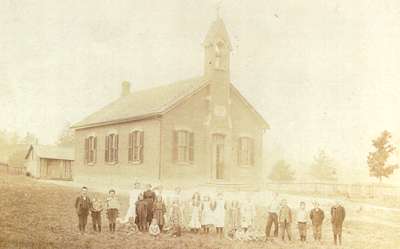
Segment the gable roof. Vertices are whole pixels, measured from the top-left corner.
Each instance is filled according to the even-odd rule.
[[[198,77],[191,79],[180,81],[174,83],[130,93],[128,96],[121,97],[98,111],[90,115],[81,121],[73,125],[71,128],[79,129],[97,126],[143,119],[157,116],[162,114],[181,100],[195,92],[206,85],[206,80],[202,77]]]
[[[267,123],[263,117],[248,101],[240,92],[232,83],[231,85],[231,89],[232,89],[234,93],[236,93],[239,98],[256,116],[261,122],[262,124],[263,122],[264,129],[270,129],[270,127],[268,123]]]
[[[208,81],[203,77],[198,77],[157,87],[131,93],[128,95],[120,98],[87,117],[74,125],[70,128],[81,129],[92,127],[139,120],[160,116],[172,109],[183,101],[208,85]],[[254,108],[240,93],[231,83],[231,88],[237,93],[239,97],[250,109],[264,125],[265,128],[269,128],[269,126],[262,116]]]
[[[74,149],[69,147],[62,147],[46,145],[31,145],[28,150],[27,154],[26,154],[25,158],[26,160],[32,151],[35,151],[36,155],[41,158],[52,159],[68,160],[73,161],[75,157],[74,154]]]

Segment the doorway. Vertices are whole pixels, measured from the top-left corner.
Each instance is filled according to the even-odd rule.
[[[224,179],[225,156],[225,135],[221,134],[214,134],[213,137],[213,161],[215,173],[215,179],[220,180]]]

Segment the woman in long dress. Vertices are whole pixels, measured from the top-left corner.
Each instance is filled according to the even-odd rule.
[[[190,228],[192,232],[197,233],[201,227],[201,202],[200,195],[197,191],[193,196],[192,198],[191,205],[191,216],[189,224],[189,228]]]

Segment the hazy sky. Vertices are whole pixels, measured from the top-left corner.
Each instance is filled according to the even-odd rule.
[[[267,120],[272,128],[265,135],[266,148],[272,157],[283,157],[300,169],[312,160],[313,155],[320,149],[325,149],[341,166],[349,171],[366,173],[366,157],[371,148],[370,140],[386,129],[394,133],[396,141],[399,141],[400,115],[400,1],[366,0],[352,1],[292,0],[244,1],[222,1],[221,12],[231,38],[233,49],[231,60],[232,81]],[[21,133],[29,131],[37,135],[41,143],[53,143],[64,124],[76,122],[119,96],[121,81],[131,81],[133,91],[179,80],[202,74],[203,50],[201,44],[210,25],[216,16],[216,1],[156,1],[150,0],[103,1],[97,0],[75,1],[25,1],[1,0],[0,8],[0,129],[15,130]]]

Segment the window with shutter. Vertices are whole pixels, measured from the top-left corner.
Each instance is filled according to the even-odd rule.
[[[111,133],[106,136],[105,151],[105,161],[109,163],[117,163],[118,161],[118,134]]]
[[[244,166],[249,166],[254,164],[254,140],[248,137],[241,137],[240,139],[239,137],[238,152],[238,164]]]
[[[90,136],[85,139],[85,162],[88,164],[93,165],[96,161],[96,154],[97,144],[97,140],[95,136]]]
[[[144,140],[144,132],[142,131],[134,130],[136,131],[132,131],[129,136],[130,138],[129,157],[129,161],[135,163],[142,163],[143,161]]]
[[[192,163],[194,160],[194,133],[184,130],[176,130],[178,131],[174,131],[174,141],[173,149],[174,161],[181,162]]]

